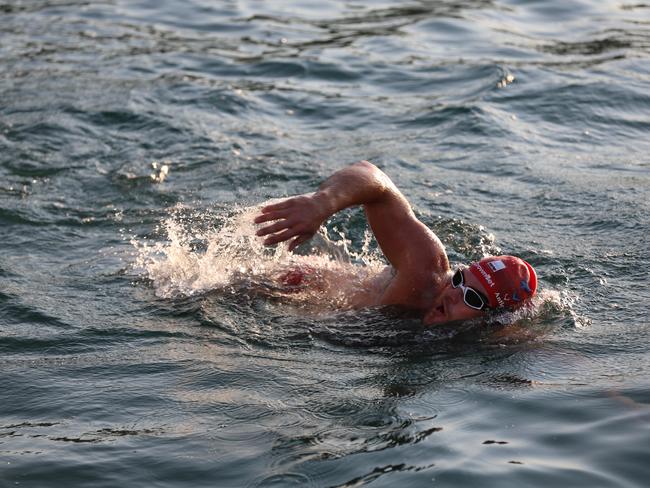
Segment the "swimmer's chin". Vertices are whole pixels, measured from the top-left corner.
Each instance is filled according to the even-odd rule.
[[[473,319],[469,319],[461,320],[463,319],[449,320],[440,322],[430,323],[423,323],[423,327],[426,328],[437,329],[449,331],[454,331],[471,330],[477,327],[482,326],[484,322],[480,319],[475,318]]]
[[[469,321],[463,320],[453,320],[442,317],[441,318],[432,320],[426,320],[423,317],[422,321],[423,325],[427,327],[433,327],[445,325],[446,326],[451,326],[464,324]]]
[[[443,300],[440,300],[440,302],[431,307],[423,316],[422,321],[425,326],[432,326],[454,322],[455,320],[451,319],[448,314],[447,309]]]
[[[446,317],[447,316],[431,317],[426,316],[422,318],[422,324],[426,327],[435,327],[442,326],[454,328],[454,327],[469,326],[480,323],[484,322],[485,317],[478,317],[463,319],[454,319]]]

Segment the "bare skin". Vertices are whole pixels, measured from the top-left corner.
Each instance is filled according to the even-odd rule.
[[[394,270],[387,286],[378,286],[378,296],[370,293],[355,300],[358,306],[379,305],[398,305],[422,311],[424,323],[430,325],[459,320],[467,320],[479,317],[486,313],[469,307],[463,302],[463,289],[450,286],[452,273],[444,247],[438,237],[415,216],[409,203],[389,178],[377,167],[366,161],[361,161],[336,172],[322,184],[315,193],[296,196],[262,208],[255,220],[257,224],[269,224],[259,229],[257,235],[264,238],[264,245],[272,245],[289,240],[289,251],[312,238],[324,222],[335,213],[351,206],[362,205],[371,228],[384,255]],[[464,272],[465,285],[486,294],[482,285],[470,272]],[[380,279],[387,280],[385,275]]]

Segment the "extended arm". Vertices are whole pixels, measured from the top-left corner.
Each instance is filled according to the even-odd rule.
[[[267,236],[264,242],[268,245],[292,239],[289,248],[291,250],[314,235],[325,220],[338,211],[354,205],[363,205],[370,225],[385,256],[398,271],[406,268],[419,269],[447,263],[443,246],[435,235],[416,218],[407,200],[388,177],[374,165],[366,161],[361,161],[338,171],[325,181],[315,193],[291,198],[262,208],[262,213],[255,219],[255,223],[274,222],[256,232],[260,236]]]

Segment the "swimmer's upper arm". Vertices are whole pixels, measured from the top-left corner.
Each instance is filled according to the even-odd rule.
[[[290,249],[312,237],[325,220],[342,209],[357,205],[363,205],[372,230],[385,256],[398,272],[404,271],[411,275],[430,272],[443,271],[447,265],[446,252],[436,235],[417,219],[409,203],[386,174],[370,162],[362,161],[337,171],[321,184],[317,192],[292,198],[264,207],[261,214],[255,218],[255,223],[274,222],[256,232],[258,236],[267,236],[264,242],[268,245],[293,239]]]
[[[364,204],[366,215],[373,232],[385,256],[398,272],[404,271],[418,273],[425,271],[440,271],[448,266],[447,257],[444,247],[438,238],[427,226],[417,219],[409,203],[392,182],[384,175],[387,182],[380,198],[368,203]]]

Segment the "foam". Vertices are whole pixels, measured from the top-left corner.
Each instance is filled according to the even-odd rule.
[[[152,242],[148,239],[135,237],[130,240],[136,251],[134,271],[151,281],[156,296],[163,298],[186,297],[218,290],[229,290],[243,286],[278,294],[285,294],[278,282],[278,277],[289,270],[308,266],[317,270],[318,277],[323,282],[317,290],[293,289],[285,295],[292,301],[326,303],[330,307],[350,307],[348,296],[362,287],[367,278],[381,271],[385,264],[375,251],[370,250],[371,233],[367,231],[360,251],[351,250],[351,244],[342,233],[336,232],[338,240],[332,240],[324,228],[313,240],[310,255],[304,255],[288,252],[286,242],[271,248],[263,246],[262,239],[254,235],[259,226],[252,222],[260,208],[274,202],[270,201],[253,207],[218,210],[194,210],[181,204],[169,210],[169,215],[156,229],[162,240]],[[346,279],[327,280],[335,276]]]

